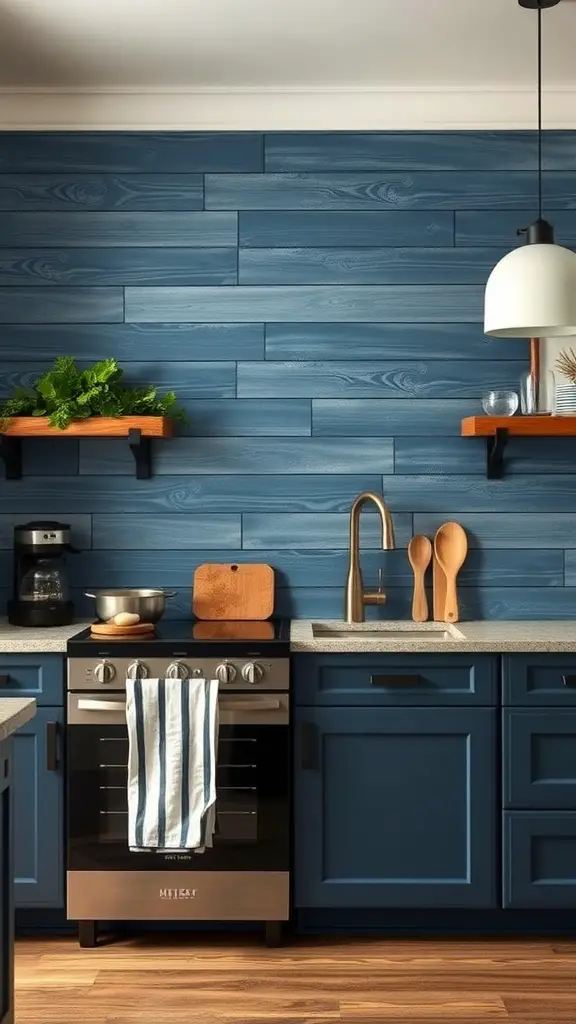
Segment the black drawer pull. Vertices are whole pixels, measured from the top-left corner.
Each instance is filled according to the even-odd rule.
[[[576,675],[562,675],[562,681],[565,686],[576,686]]]
[[[387,686],[404,685],[415,686],[419,686],[421,679],[420,675],[370,675],[370,685]]]
[[[46,723],[46,769],[49,771],[56,771],[58,768],[58,723],[54,721]]]
[[[304,723],[301,727],[301,766],[303,770],[317,770],[319,767],[319,746],[318,727],[313,723]]]
[[[0,675],[0,686],[6,686],[6,687],[10,685],[10,676],[8,675]]]

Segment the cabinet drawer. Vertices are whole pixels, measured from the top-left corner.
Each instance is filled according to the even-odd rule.
[[[507,808],[566,809],[576,811],[576,709],[567,708],[562,710],[552,709],[531,710],[525,709],[505,710],[503,716],[503,765],[504,803]]]
[[[503,890],[504,907],[525,908],[576,908],[576,812],[546,812],[510,811],[504,813]]]
[[[5,697],[11,696],[36,698],[38,705],[63,705],[64,659],[58,655],[0,655],[0,696]]]
[[[349,654],[299,655],[294,658],[294,686],[296,703],[302,705],[360,706],[364,705],[427,706],[495,705],[497,690],[497,658],[490,656],[397,654],[385,655],[377,654]]]
[[[532,706],[576,706],[576,654],[513,655],[503,657],[503,702],[507,705]]]

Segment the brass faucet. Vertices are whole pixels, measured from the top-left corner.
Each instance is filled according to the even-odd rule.
[[[363,492],[355,500],[350,511],[349,540],[349,559],[345,599],[345,614],[347,623],[363,622],[365,618],[365,604],[384,604],[387,596],[380,585],[379,590],[365,591],[360,567],[360,541],[359,534],[360,514],[363,507],[367,502],[372,501],[379,511],[382,527],[382,550],[392,550],[395,546],[394,530],[391,514],[382,496],[372,492]],[[380,570],[380,583],[382,575]]]

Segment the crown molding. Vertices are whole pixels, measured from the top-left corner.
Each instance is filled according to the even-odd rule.
[[[0,130],[108,130],[166,131],[173,130],[207,131],[454,130],[526,130],[535,128],[535,91],[530,88],[462,88],[453,86],[441,88],[278,88],[204,89],[140,88],[0,88]],[[543,100],[545,129],[576,129],[576,86],[545,90]]]

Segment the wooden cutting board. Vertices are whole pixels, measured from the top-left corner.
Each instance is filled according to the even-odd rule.
[[[91,626],[91,632],[93,636],[113,638],[118,638],[140,636],[154,633],[155,627],[153,623],[141,623],[123,626],[112,623],[93,623]]]
[[[207,620],[267,620],[274,612],[274,570],[267,564],[229,564],[205,563],[197,568],[194,574],[193,593],[193,613],[197,618]]]

